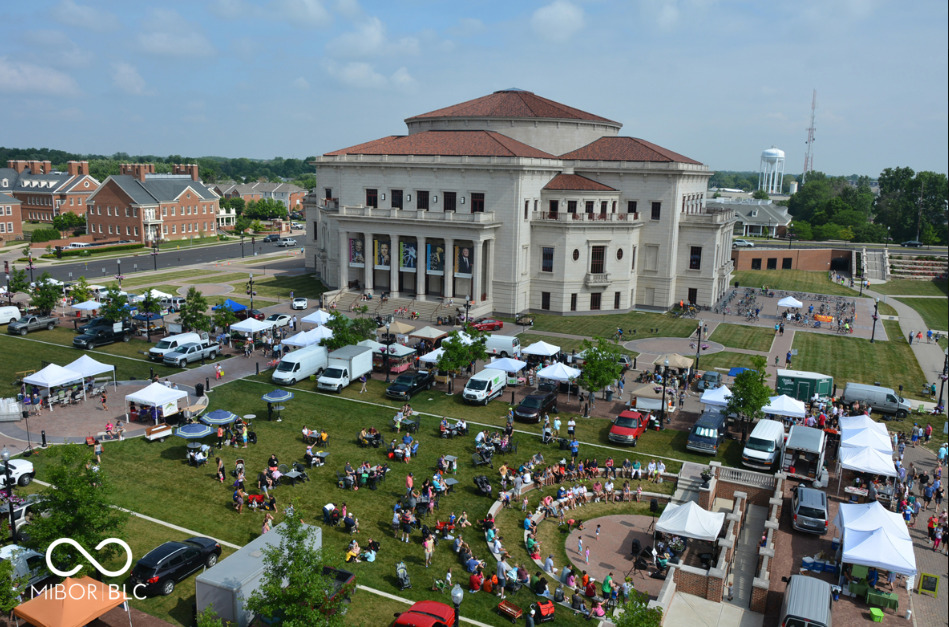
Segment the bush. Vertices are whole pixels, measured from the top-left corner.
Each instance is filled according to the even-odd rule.
[[[38,243],[61,239],[61,233],[57,230],[53,228],[41,228],[32,232],[31,238],[31,242]]]
[[[89,256],[93,254],[104,253],[116,251],[133,250],[145,248],[143,244],[127,244],[123,245],[107,246],[92,248],[68,249],[63,249],[61,253],[61,257]],[[41,256],[44,258],[52,258],[56,255],[47,255]]]

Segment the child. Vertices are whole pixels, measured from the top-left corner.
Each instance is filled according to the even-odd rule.
[[[595,532],[595,540],[598,541],[600,533],[601,525],[598,524],[596,527]]]

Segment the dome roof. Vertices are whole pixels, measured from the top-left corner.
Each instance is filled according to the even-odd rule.
[[[406,123],[417,120],[445,118],[510,118],[545,119],[562,119],[604,123],[620,126],[620,123],[541,97],[531,92],[515,88],[510,88],[458,104],[408,118]]]

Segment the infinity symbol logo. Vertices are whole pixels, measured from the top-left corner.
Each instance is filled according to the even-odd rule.
[[[83,568],[79,565],[68,571],[59,570],[53,565],[51,557],[54,549],[61,544],[67,544],[72,546],[77,550],[101,573],[107,576],[114,577],[119,576],[127,572],[132,562],[132,550],[126,542],[117,538],[108,538],[101,541],[94,549],[98,551],[108,544],[117,544],[124,548],[127,557],[125,565],[120,570],[110,571],[105,568],[77,542],[70,538],[61,538],[51,543],[46,552],[46,564],[50,571],[61,577],[70,577]]]

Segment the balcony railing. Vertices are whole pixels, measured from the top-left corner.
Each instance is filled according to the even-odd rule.
[[[610,283],[610,273],[586,273],[584,282],[587,287],[597,287],[608,286]]]
[[[543,221],[548,221],[572,223],[577,222],[602,223],[610,223],[625,222],[630,223],[638,221],[639,217],[639,213],[580,213],[558,212],[535,212],[532,219]]]
[[[408,220],[418,220],[428,222],[481,223],[491,223],[496,221],[495,212],[478,212],[474,213],[451,211],[430,211],[410,209],[377,208],[366,206],[340,206],[338,210],[341,217],[356,218],[369,218],[375,220],[385,219]]]

